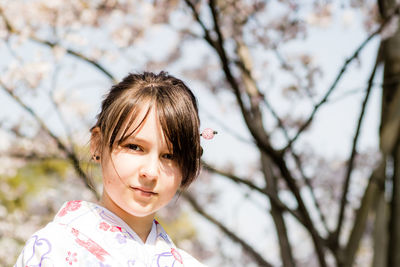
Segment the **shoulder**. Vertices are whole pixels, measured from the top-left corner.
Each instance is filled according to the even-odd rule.
[[[51,222],[43,228],[33,234],[27,241],[22,251],[17,260],[15,266],[55,266],[58,264],[53,260],[60,255],[64,255],[67,247],[69,236],[65,227],[61,225]]]
[[[60,266],[60,259],[69,259],[74,255],[72,249],[76,244],[75,240],[77,231],[76,229],[68,225],[68,221],[73,219],[71,215],[81,207],[81,201],[70,201],[65,203],[58,212],[54,219],[44,227],[34,233],[27,241],[21,253],[18,258],[14,267],[27,266]]]
[[[51,243],[53,243],[57,242],[61,240],[65,240],[71,236],[71,229],[65,225],[53,221],[49,223],[44,227],[35,232],[28,240],[26,244],[31,244],[29,243],[35,240],[46,242],[47,241]]]
[[[188,253],[187,252],[183,250],[178,248],[178,252],[179,252],[182,258],[184,265],[184,266],[197,267],[206,267],[205,265],[201,263],[196,259]]]

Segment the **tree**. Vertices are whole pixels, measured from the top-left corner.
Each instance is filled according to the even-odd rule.
[[[191,1],[80,1],[43,1],[17,1],[0,3],[3,47],[8,49],[6,54],[16,62],[3,67],[0,85],[4,93],[33,118],[34,128],[31,120],[21,119],[8,120],[2,125],[16,143],[24,140],[37,145],[23,149],[17,154],[13,148],[7,151],[7,157],[20,158],[24,162],[57,155],[72,165],[77,175],[93,194],[97,196],[96,182],[92,184],[82,165],[80,143],[82,127],[77,121],[88,127],[86,110],[76,112],[83,107],[76,105],[77,100],[69,97],[70,88],[60,95],[60,86],[91,88],[94,84],[77,86],[70,83],[94,77],[108,86],[118,78],[113,74],[120,72],[121,65],[135,64],[138,69],[145,68],[153,70],[167,69],[181,74],[200,86],[210,88],[214,97],[229,107],[230,112],[238,115],[240,132],[225,126],[224,122],[212,115],[223,132],[229,132],[250,147],[255,163],[247,169],[248,175],[240,174],[240,168],[204,162],[203,182],[206,188],[199,182],[193,190],[181,194],[195,211],[241,248],[244,258],[227,255],[225,257],[259,266],[298,266],[302,264],[321,266],[353,266],[359,259],[360,247],[370,240],[375,244],[372,261],[375,266],[396,266],[400,264],[396,252],[400,243],[398,189],[400,95],[398,87],[399,57],[396,49],[399,38],[397,21],[399,6],[392,1],[379,1],[380,20],[376,13],[376,3],[369,1],[351,1],[347,4],[313,2],[305,8],[294,1]],[[318,115],[332,104],[332,96],[340,90],[339,85],[346,75],[352,75],[351,64],[366,57],[362,53],[371,42],[379,38],[382,33],[383,38],[365,88],[353,134],[350,154],[347,160],[341,160],[338,171],[331,166],[333,160],[308,149],[305,139],[318,124]],[[322,90],[324,82],[321,69],[312,59],[312,51],[297,49],[307,40],[314,23],[327,23],[335,18],[335,13],[345,8],[358,14],[356,19],[365,19],[365,38],[338,69],[338,73],[326,90]],[[264,207],[263,216],[270,217],[275,228],[279,257],[272,257],[255,245],[254,236],[245,236],[228,224],[222,222],[222,214],[213,212],[211,208],[223,194],[207,176],[224,179],[225,185],[234,182],[237,192],[256,205],[255,196],[269,202],[269,208]],[[368,153],[359,149],[362,128],[373,89],[378,87],[375,81],[382,64],[384,68],[380,138],[380,152]],[[307,256],[300,259],[298,241],[294,241],[293,233],[303,234],[313,248],[306,250]],[[58,115],[58,127],[50,120],[45,120],[47,114],[42,106]],[[25,51],[40,50],[39,62]],[[286,109],[276,105],[276,101],[291,107]],[[16,16],[23,10],[30,10],[25,16]],[[198,52],[189,56],[184,51],[193,52],[193,46]],[[374,224],[374,235],[369,228],[368,224]],[[200,105],[203,115],[208,109]],[[31,99],[42,99],[38,105]],[[66,109],[74,103],[73,111]],[[358,180],[366,184],[360,188]],[[222,100],[220,95],[229,96]],[[157,45],[163,39],[163,46]],[[229,261],[221,257],[220,261]]]
[[[398,266],[400,263],[400,257],[397,252],[400,247],[400,178],[399,174],[400,162],[400,123],[399,119],[400,101],[400,86],[398,76],[400,73],[400,68],[399,64],[400,54],[397,48],[400,44],[400,38],[399,21],[392,22],[395,26],[392,35],[381,41],[384,70],[382,101],[382,108],[380,134],[380,144],[382,156],[385,163],[385,168],[382,172],[384,178],[390,185],[381,191],[381,195],[387,192],[390,197],[388,201],[389,208],[389,212],[382,214],[384,217],[388,217],[388,226],[380,226],[379,230],[383,236],[387,236],[388,244],[384,247],[387,249],[379,252],[387,254],[380,256],[382,261],[375,264],[387,263],[387,266]],[[383,19],[387,19],[391,12],[397,8],[395,1],[378,1],[379,5],[380,13]],[[377,214],[382,213],[378,209]]]

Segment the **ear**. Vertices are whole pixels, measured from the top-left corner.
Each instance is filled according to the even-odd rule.
[[[99,162],[101,158],[102,150],[101,143],[102,138],[100,129],[99,127],[95,127],[91,130],[90,147],[90,151],[91,155],[94,160],[94,161]]]

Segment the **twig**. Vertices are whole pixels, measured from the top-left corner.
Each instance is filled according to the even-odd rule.
[[[41,155],[35,152],[26,153],[14,152],[9,152],[11,153],[3,154],[5,155],[0,154],[0,158],[2,156],[7,157],[21,159],[32,161],[36,160],[40,161],[55,160],[66,160],[65,158],[60,156],[59,154],[45,155]]]
[[[237,243],[239,243],[246,252],[254,258],[259,266],[266,267],[273,267],[273,265],[266,261],[259,253],[254,250],[252,246],[242,239],[216,219],[212,216],[204,211],[199,203],[198,204],[194,198],[189,194],[189,193],[186,192],[182,193],[183,197],[187,200],[194,209],[197,212],[206,219],[215,225],[231,239]]]
[[[310,182],[310,178],[306,176],[303,170],[300,158],[291,148],[290,151],[301,174],[302,178],[310,192],[311,196],[319,217],[327,233],[331,233],[330,232],[326,219],[326,218],[323,212],[315,194],[314,189]]]
[[[99,195],[94,186],[93,183],[82,169],[80,165],[79,161],[76,155],[67,148],[64,144],[46,125],[40,117],[15,94],[12,89],[8,88],[0,79],[0,85],[7,94],[11,97],[27,112],[36,120],[39,125],[56,143],[58,147],[61,151],[65,152],[68,158],[72,164],[78,175],[84,183],[89,190],[91,190],[96,197],[99,198]]]
[[[71,49],[65,49],[65,51],[69,54],[78,58],[90,64],[104,74],[111,80],[115,83],[116,80],[112,74],[96,61],[87,57],[84,55]],[[13,27],[5,15],[2,9],[0,7],[0,15],[3,19],[6,25],[7,30],[11,33],[16,34],[20,34],[20,31],[19,31]],[[35,42],[48,46],[52,48],[60,46],[58,43],[40,39],[40,38],[33,36],[29,36],[30,39]]]
[[[251,72],[245,65],[242,61],[237,60],[235,63],[245,74],[248,78],[252,80],[253,84],[255,85],[260,97],[262,97],[264,103],[267,108],[270,112],[273,117],[277,122],[279,127],[282,131],[287,140],[291,139],[289,138],[287,130],[284,125],[281,119],[271,105],[267,99],[266,96],[261,93],[255,81],[253,75],[252,77]]]
[[[254,141],[247,139],[239,134],[235,129],[233,129],[227,125],[222,121],[217,118],[212,114],[209,112],[208,112],[206,108],[201,108],[202,112],[206,113],[206,114],[209,118],[217,123],[221,128],[225,130],[225,132],[236,138],[238,140],[244,143],[249,144],[254,144]]]
[[[275,50],[273,50],[280,63],[282,68],[287,70],[290,75],[294,77],[294,78],[298,83],[300,88],[306,92],[308,99],[313,103],[312,94],[308,86],[305,86],[301,84],[301,78],[294,70],[293,72],[293,67],[288,64],[278,50],[278,49],[275,44],[274,49]]]
[[[343,222],[345,208],[347,203],[347,194],[351,178],[352,170],[353,170],[355,157],[357,153],[357,144],[359,137],[361,128],[365,113],[366,108],[369,98],[373,82],[379,62],[379,51],[372,71],[369,78],[366,92],[365,97],[362,104],[361,110],[357,124],[356,130],[354,135],[350,158],[349,158],[347,167],[346,174],[343,186],[339,213],[336,230],[335,229],[334,238],[335,242],[338,242]]]
[[[57,114],[63,127],[66,134],[67,139],[69,143],[71,151],[75,153],[74,150],[74,143],[72,138],[72,134],[69,127],[67,127],[67,123],[61,111],[59,104],[55,101],[54,96],[54,91],[57,87],[57,80],[58,66],[55,66],[54,72],[52,78],[51,85],[51,89],[49,93],[49,97],[51,102],[54,106],[55,107],[55,111]]]
[[[246,186],[253,190],[254,190],[262,194],[267,196],[270,200],[272,202],[278,207],[284,211],[288,212],[304,225],[304,221],[298,211],[294,210],[291,209],[284,204],[276,195],[269,191],[265,188],[261,188],[255,185],[251,182],[247,180],[234,175],[230,173],[219,170],[211,166],[203,161],[202,164],[205,169],[209,171],[225,177],[229,179],[238,184],[241,184]]]
[[[69,54],[74,56],[92,65],[97,69],[108,77],[112,82],[116,82],[116,80],[112,74],[96,61],[82,54],[71,49],[66,49],[65,51]],[[57,42],[52,42],[45,40],[43,40],[33,36],[31,36],[30,39],[38,43],[46,45],[52,48],[60,46]]]
[[[210,33],[209,29],[208,29],[200,18],[200,17],[193,3],[189,0],[185,0],[185,2],[189,7],[192,11],[192,13],[195,19],[202,29],[204,33],[203,39],[204,38],[213,48],[215,44],[215,42],[211,36]]]

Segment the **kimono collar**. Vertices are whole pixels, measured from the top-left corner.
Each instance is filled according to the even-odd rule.
[[[107,209],[95,203],[78,200],[75,201],[70,201],[65,203],[55,217],[54,222],[69,226],[82,232],[93,232],[93,226],[96,225],[104,231],[121,232],[135,240],[142,245],[156,245],[157,238],[161,238],[170,245],[174,245],[159,223],[154,219],[151,230],[147,238],[145,244],[142,240],[124,221],[115,214]]]

